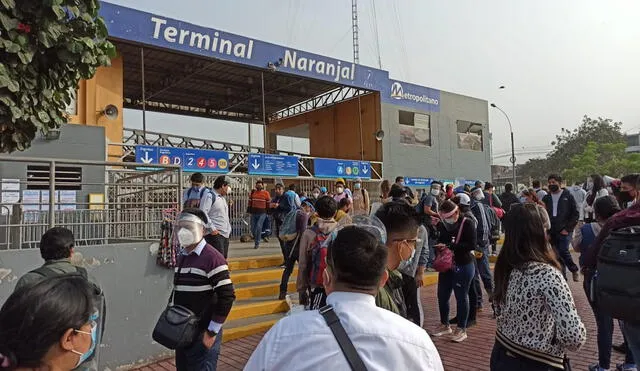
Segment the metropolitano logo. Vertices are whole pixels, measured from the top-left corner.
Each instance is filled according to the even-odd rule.
[[[403,95],[404,95],[402,86],[399,82],[395,82],[392,84],[391,91],[391,97],[395,99],[403,99]]]

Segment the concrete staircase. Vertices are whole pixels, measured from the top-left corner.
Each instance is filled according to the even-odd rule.
[[[229,259],[228,265],[231,272],[231,278],[234,283],[236,295],[236,300],[224,327],[223,342],[249,336],[258,333],[266,331],[285,315],[289,308],[285,300],[278,300],[280,280],[283,270],[280,266],[282,262],[282,255],[265,255]],[[296,286],[295,282],[298,270],[297,265],[291,276],[288,286],[288,292],[296,302],[297,300]],[[437,273],[426,273],[424,279],[424,285],[432,285],[437,283]]]
[[[282,262],[282,255],[263,255],[229,259],[228,263],[231,274],[231,278],[235,286],[236,300],[224,326],[223,342],[249,336],[267,330],[281,318],[282,318],[289,309],[285,300],[278,300],[280,282],[283,270],[280,266]],[[297,276],[297,267],[293,271],[288,287],[288,292],[293,296],[296,292],[295,280]]]

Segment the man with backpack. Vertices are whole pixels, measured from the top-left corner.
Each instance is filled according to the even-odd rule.
[[[192,186],[186,190],[183,196],[183,209],[188,208],[199,208],[207,214],[208,214],[209,210],[207,208],[205,211],[205,202],[203,202],[204,198],[210,194],[211,190],[204,185],[204,178],[203,174],[199,173],[193,173],[190,178],[191,184]]]
[[[71,258],[75,245],[75,241],[72,230],[62,227],[55,227],[50,229],[41,237],[40,246],[40,253],[45,262],[42,266],[23,275],[16,284],[15,291],[33,285],[42,280],[64,275],[80,275],[92,285],[95,301],[95,310],[91,317],[92,321],[96,322],[96,342],[100,343],[103,335],[106,315],[106,303],[103,291],[94,279],[90,277],[84,268],[75,266],[71,262]],[[100,347],[96,344],[93,355],[79,366],[75,369],[82,370],[97,370],[99,357]]]
[[[623,333],[635,361],[640,359],[640,320],[638,316],[640,309],[640,279],[640,264],[637,259],[640,254],[640,201],[640,194],[637,194],[632,206],[614,215],[605,223],[592,246],[584,256],[584,269],[593,272],[597,272],[597,283],[593,288],[596,297],[602,310],[616,319],[624,320]]]
[[[320,308],[326,306],[326,293],[323,284],[323,273],[326,266],[326,253],[328,244],[331,242],[333,233],[338,225],[334,218],[337,210],[337,203],[331,196],[323,196],[316,201],[315,208],[318,216],[318,220],[315,225],[308,229],[302,234],[300,242],[299,261],[299,268],[297,280],[297,288],[299,295],[300,304],[304,305],[308,305],[311,310]]]
[[[295,264],[299,259],[300,243],[301,238],[308,226],[311,214],[316,211],[311,199],[305,199],[300,209],[291,212],[285,217],[281,232],[283,235],[281,240],[285,240],[285,260],[284,269],[281,280],[280,289],[279,300],[283,300],[286,298],[290,275],[293,271]]]
[[[369,215],[370,209],[370,199],[368,191],[362,187],[362,182],[359,178],[355,180],[354,186],[353,201],[352,213],[354,216],[363,215]]]

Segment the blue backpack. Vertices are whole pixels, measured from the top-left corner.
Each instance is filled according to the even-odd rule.
[[[183,202],[183,208],[200,208],[200,204],[202,199],[207,193],[212,193],[213,198],[212,206],[216,199],[216,195],[209,187],[204,187],[198,192],[197,188],[191,187],[187,192],[186,198]]]

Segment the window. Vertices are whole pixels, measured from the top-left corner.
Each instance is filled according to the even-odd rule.
[[[408,145],[431,146],[431,137],[430,116],[426,114],[404,111],[400,110],[398,118],[400,130],[400,143]]]
[[[81,190],[82,176],[82,167],[56,166],[55,171],[55,190]],[[27,190],[48,190],[50,182],[50,167],[47,165],[27,165]]]
[[[467,150],[478,151],[483,151],[483,124],[475,123],[467,121],[457,120],[457,134],[458,148]]]
[[[640,146],[640,135],[636,134],[634,135],[627,135],[626,137],[627,141],[627,145],[630,147]]]

